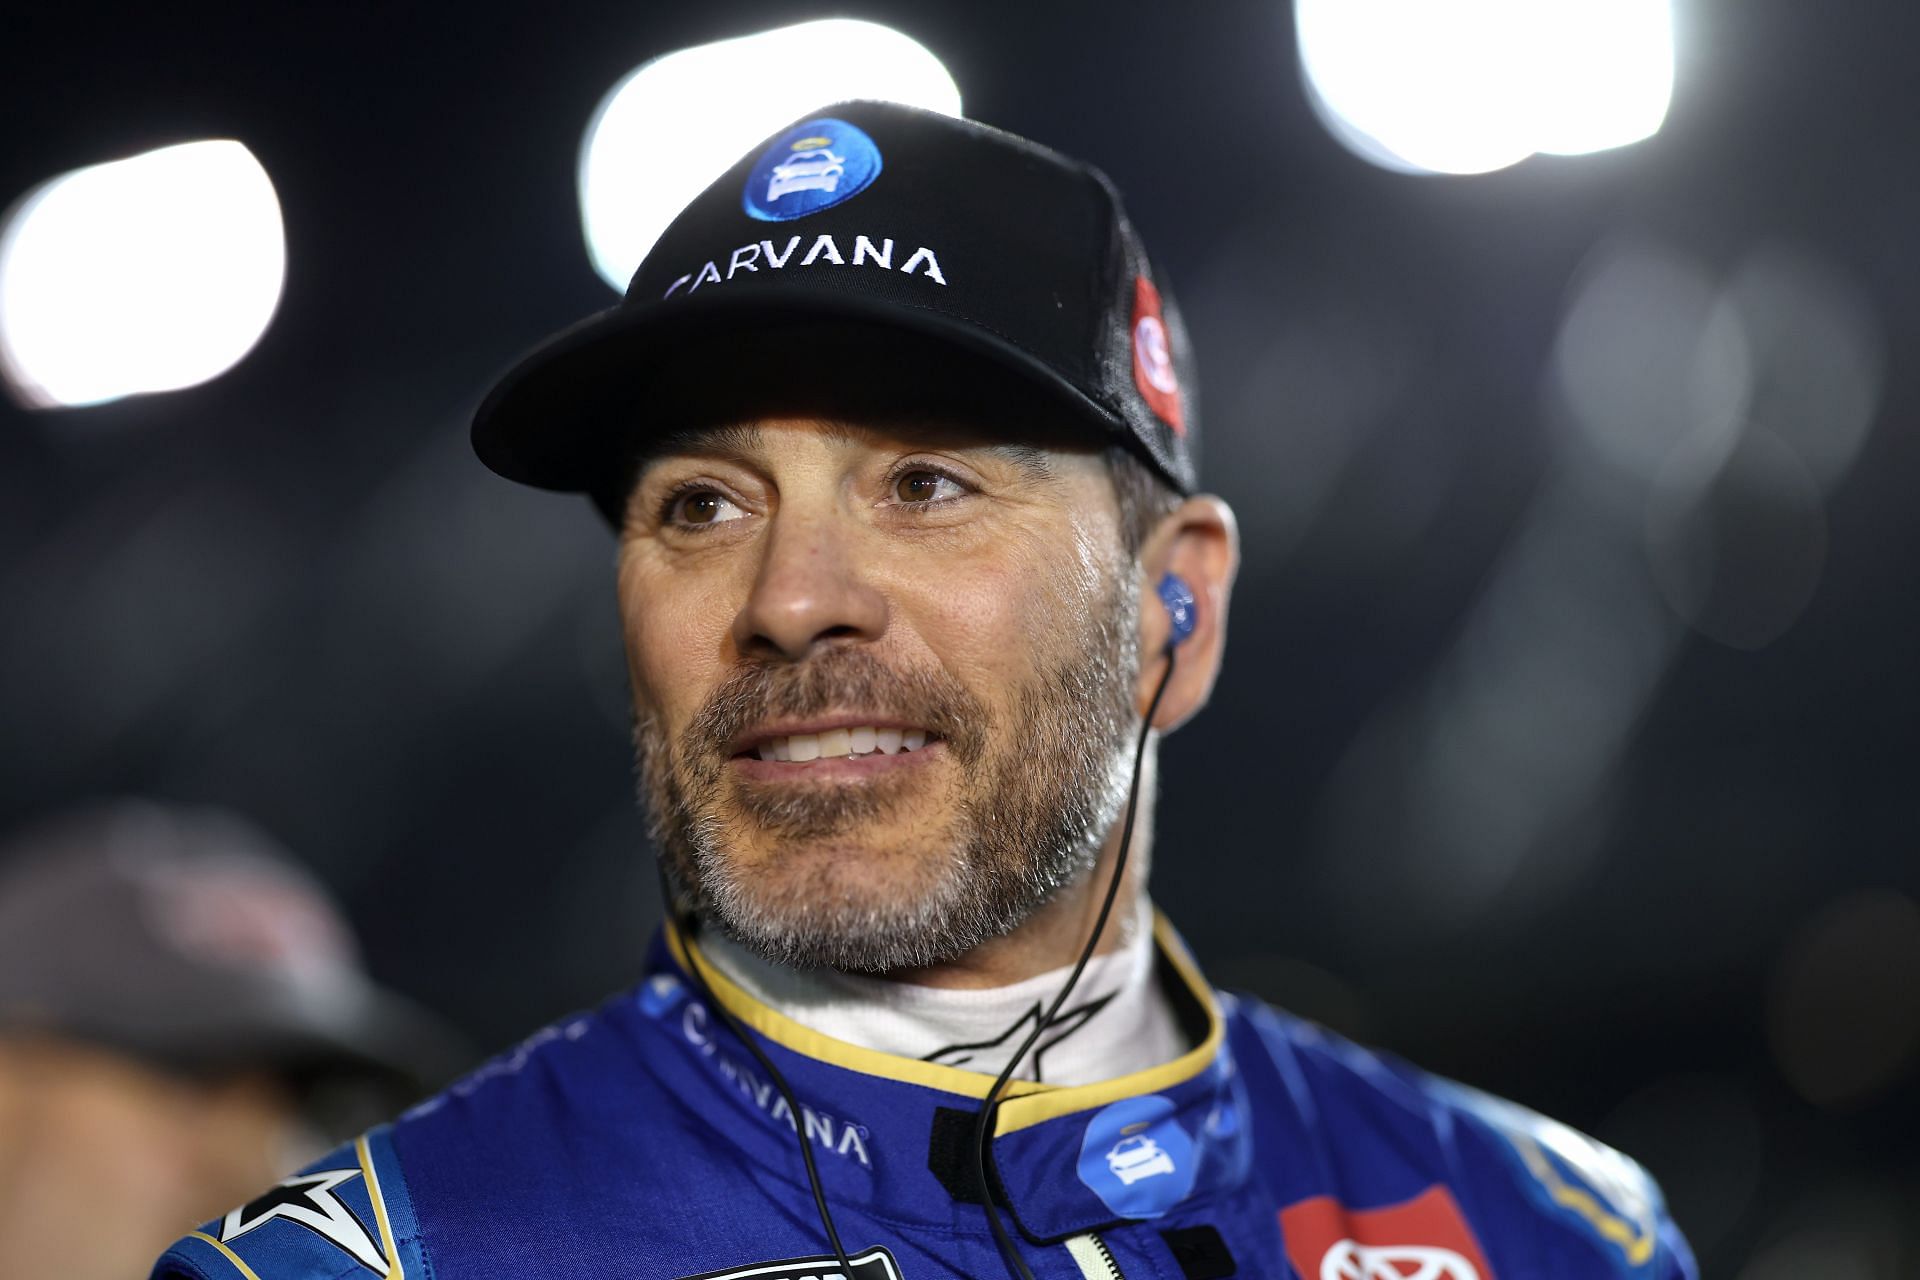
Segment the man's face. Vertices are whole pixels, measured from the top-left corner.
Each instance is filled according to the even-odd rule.
[[[655,835],[674,881],[706,918],[776,963],[880,972],[946,961],[1010,930],[1090,866],[1124,799],[1135,730],[1137,584],[1121,545],[1111,481],[1097,451],[1010,446],[957,430],[773,418],[695,435],[649,462],[631,495],[619,555],[619,592],[635,700],[638,768]]]

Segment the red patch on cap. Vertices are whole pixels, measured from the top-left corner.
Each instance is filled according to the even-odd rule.
[[[1458,1206],[1445,1186],[1436,1185],[1414,1198],[1396,1205],[1370,1210],[1351,1210],[1329,1195],[1306,1199],[1278,1212],[1290,1262],[1303,1280],[1362,1278],[1366,1280],[1496,1280]]]
[[[1136,276],[1132,328],[1133,370],[1136,386],[1151,409],[1179,435],[1184,435],[1185,427],[1180,394],[1158,290],[1147,278]]]

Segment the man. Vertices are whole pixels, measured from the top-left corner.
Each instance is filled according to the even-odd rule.
[[[372,986],[360,969],[344,922],[321,890],[264,834],[224,812],[118,800],[46,820],[0,848],[0,1255],[6,1275],[112,1280],[138,1274],[182,1229],[297,1168],[337,1140],[439,1081],[443,1039],[425,1015]]]
[[[475,420],[481,458],[511,479],[590,494],[619,534],[617,581],[633,691],[640,779],[676,912],[637,991],[540,1033],[514,1053],[285,1186],[283,1221],[228,1216],[169,1253],[158,1275],[522,1277],[1275,1277],[1425,1280],[1692,1276],[1687,1250],[1639,1167],[1550,1121],[1376,1056],[1254,1002],[1213,993],[1144,894],[1150,854],[1177,875],[1179,848],[1151,844],[1151,742],[1202,708],[1221,660],[1237,544],[1226,506],[1194,492],[1197,427],[1184,332],[1105,179],[1089,168],[985,127],[872,102],[813,112],[746,156],[681,214],[638,270],[623,305],[556,338],[506,377]]]

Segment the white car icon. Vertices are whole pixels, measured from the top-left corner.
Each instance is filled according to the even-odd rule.
[[[772,169],[766,196],[768,201],[773,201],[793,192],[812,190],[833,192],[845,170],[846,158],[835,154],[825,147],[798,152]]]
[[[1106,1157],[1110,1171],[1127,1186],[1145,1178],[1163,1174],[1173,1174],[1176,1170],[1172,1159],[1151,1137],[1135,1136],[1122,1139],[1111,1148]]]

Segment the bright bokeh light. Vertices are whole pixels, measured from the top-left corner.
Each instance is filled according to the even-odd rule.
[[[270,178],[252,153],[236,140],[209,140],[178,145],[68,173],[43,184],[20,201],[0,232],[0,371],[19,400],[38,408],[95,404],[141,393],[175,390],[207,381],[235,365],[256,343],[273,317],[284,284],[286,249],[280,206]]]
[[[676,51],[645,64],[621,81],[601,102],[583,140],[578,178],[584,232],[593,266],[614,287],[623,291],[642,258],[678,212],[757,142],[815,107],[855,98],[895,101],[958,117],[961,109],[959,89],[939,58],[900,31],[864,21],[831,18]]]
[[[1648,137],[1660,127],[1671,100],[1674,73],[1670,0],[1294,0],[1299,49],[1311,101],[1336,137],[1366,160],[1400,171],[1467,174],[1503,168],[1538,152],[1578,154],[1621,146]]]

